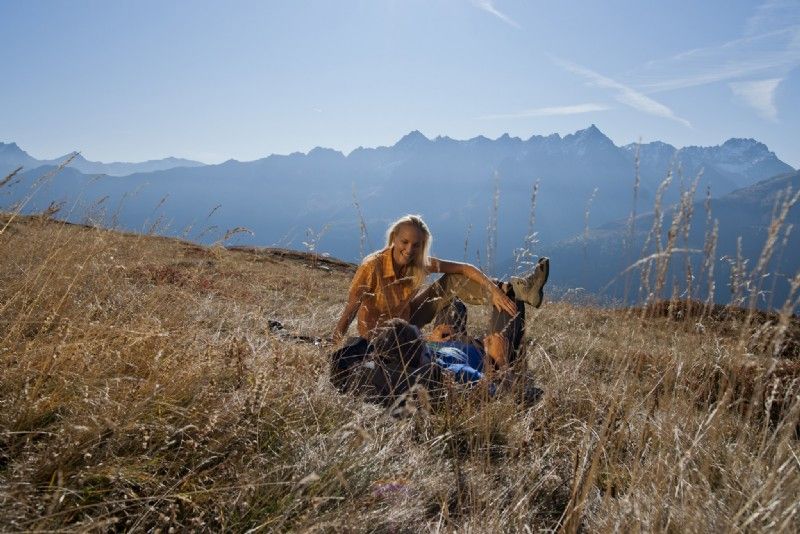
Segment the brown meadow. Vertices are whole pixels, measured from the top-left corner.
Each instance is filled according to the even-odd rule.
[[[800,527],[800,368],[798,318],[675,300],[638,309],[616,310],[552,301],[528,316],[525,366],[546,393],[537,405],[523,409],[510,394],[488,402],[479,391],[452,390],[441,409],[411,405],[401,420],[353,395],[340,395],[329,383],[325,341],[341,311],[353,266],[312,254],[250,249],[235,250],[57,222],[48,216],[0,215],[0,482],[0,529],[13,531],[76,530],[219,531],[328,530],[396,532],[455,530],[492,531],[797,531]],[[479,334],[485,311],[471,309],[470,328]]]

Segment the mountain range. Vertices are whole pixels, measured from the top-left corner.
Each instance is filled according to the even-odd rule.
[[[82,155],[77,154],[70,163],[70,166],[85,174],[99,174],[113,176],[124,176],[139,172],[149,172],[179,167],[195,167],[203,165],[203,163],[186,159],[170,157],[157,160],[151,160],[137,163],[119,162],[105,163],[86,160]],[[18,167],[21,166],[27,169],[33,169],[38,167],[58,165],[69,158],[73,154],[69,154],[49,160],[40,160],[33,157],[23,150],[15,143],[0,143],[0,173],[4,176]]]
[[[567,259],[570,240],[590,229],[626,221],[634,210],[641,215],[651,211],[657,189],[668,175],[672,178],[663,192],[663,205],[674,203],[696,183],[698,201],[709,192],[716,199],[771,177],[795,172],[763,144],[753,139],[730,139],[719,146],[677,148],[662,142],[617,146],[594,125],[569,135],[533,136],[525,140],[505,134],[495,140],[480,136],[463,141],[441,136],[431,139],[414,130],[392,146],[357,148],[348,154],[317,147],[306,154],[272,155],[249,163],[232,160],[213,166],[171,159],[151,162],[166,166],[179,162],[188,165],[117,176],[96,177],[78,159],[51,179],[36,182],[53,164],[42,165],[13,144],[0,145],[0,162],[6,169],[25,164],[13,187],[0,190],[0,208],[25,200],[33,183],[39,190],[24,208],[29,211],[45,209],[53,200],[63,202],[62,216],[78,221],[89,218],[133,231],[154,231],[210,243],[223,237],[228,229],[245,226],[253,235],[239,231],[232,241],[237,244],[313,249],[355,262],[364,253],[381,247],[387,223],[405,213],[421,213],[434,233],[433,253],[437,256],[471,261],[499,274],[509,269],[510,259],[529,234],[534,183],[538,183],[532,236],[526,238],[536,253],[563,251]],[[496,248],[487,260],[486,242],[496,230]],[[564,269],[565,281],[581,282]],[[497,200],[496,218],[491,215]]]

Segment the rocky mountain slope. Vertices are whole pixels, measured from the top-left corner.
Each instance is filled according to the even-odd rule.
[[[759,292],[758,303],[760,307],[781,306],[791,294],[791,281],[800,271],[800,238],[795,230],[800,226],[800,206],[798,200],[800,189],[800,171],[776,176],[709,201],[688,203],[683,211],[677,206],[663,206],[659,233],[656,229],[659,218],[652,212],[638,216],[631,226],[630,220],[619,220],[541,250],[542,254],[550,255],[558,269],[555,275],[556,283],[566,288],[580,287],[591,293],[603,292],[607,298],[641,297],[642,269],[647,269],[650,262],[641,263],[626,274],[622,274],[639,259],[666,249],[675,220],[677,224],[673,248],[679,250],[669,255],[663,294],[668,297],[675,290],[684,295],[687,290],[687,265],[692,269],[691,294],[701,299],[708,296],[709,286],[706,248],[717,225],[713,258],[714,291],[717,302],[728,303],[737,291],[731,277],[736,275],[737,253],[741,258],[741,264],[756,278],[741,281]],[[759,273],[753,272],[770,244],[773,249]],[[781,209],[785,204],[787,209],[781,221]]]

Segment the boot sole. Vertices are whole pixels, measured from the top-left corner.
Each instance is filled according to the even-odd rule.
[[[546,257],[538,259],[537,266],[541,266],[544,276],[541,284],[538,289],[538,294],[539,298],[538,303],[533,307],[539,308],[543,301],[544,292],[543,291],[544,286],[548,280],[549,276],[549,258]]]

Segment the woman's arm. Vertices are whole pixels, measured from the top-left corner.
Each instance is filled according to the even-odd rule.
[[[365,293],[369,290],[367,279],[367,270],[363,265],[356,271],[348,293],[348,298],[339,320],[334,330],[332,337],[333,343],[338,344],[342,340],[349,327],[356,315],[363,301]]]
[[[336,344],[340,343],[357,313],[360,306],[361,302],[357,300],[352,300],[348,297],[348,301],[334,330],[332,337],[332,341]]]
[[[515,303],[490,279],[481,271],[471,264],[430,258],[430,271],[447,274],[460,274],[477,283],[483,286],[491,296],[492,303],[497,310],[504,311],[512,316],[517,315],[517,309]]]

